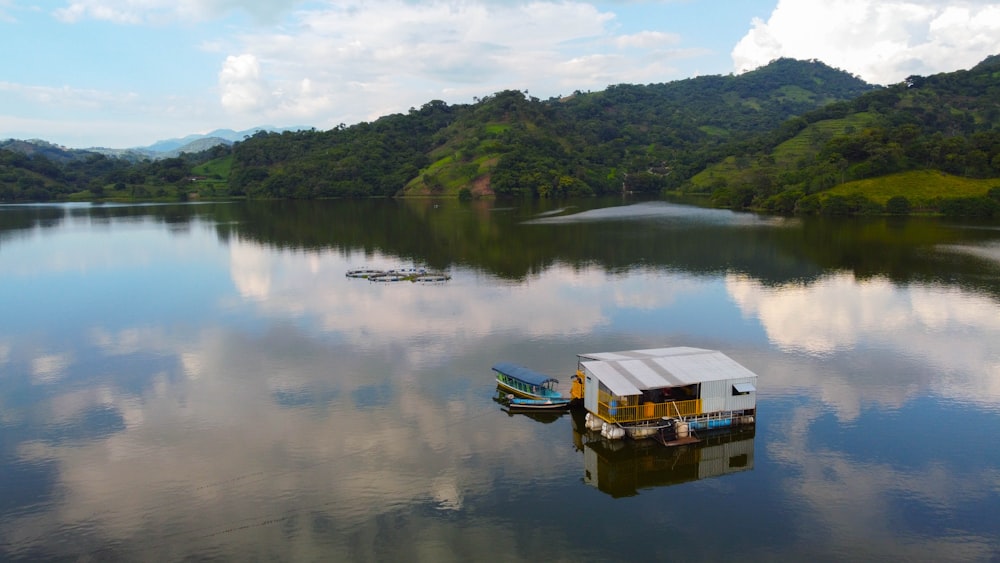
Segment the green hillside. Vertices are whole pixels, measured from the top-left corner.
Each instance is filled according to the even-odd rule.
[[[958,206],[945,203],[951,199],[984,198],[988,189],[1000,183],[1000,57],[990,57],[972,69],[925,77],[913,76],[898,85],[864,94],[851,101],[835,103],[787,121],[772,132],[761,133],[730,155],[716,161],[691,178],[684,190],[711,194],[716,204],[736,208],[783,212],[824,212],[826,197],[854,193],[851,212],[880,213],[892,196],[904,197],[930,209],[965,214],[981,214],[974,203]],[[990,209],[989,197],[977,203]],[[881,181],[856,183],[874,179]]]
[[[53,199],[152,199],[198,197],[294,198],[396,196],[471,197],[558,197],[627,191],[653,193],[681,187],[690,177],[761,132],[776,129],[782,122],[835,101],[848,101],[874,88],[847,73],[815,61],[778,60],[757,70],[736,76],[707,76],[666,83],[643,85],[616,84],[598,92],[578,92],[544,101],[518,91],[497,92],[467,104],[450,105],[436,99],[408,112],[326,131],[259,132],[232,147],[217,146],[203,152],[153,161],[133,161],[71,151],[36,142],[16,142],[0,169],[0,198],[5,201]]]
[[[990,57],[972,69],[909,79],[889,88],[878,88],[820,62],[783,59],[742,75],[706,76],[659,84],[610,86],[599,92],[579,92],[543,101],[514,89],[485,96],[471,104],[450,105],[437,99],[403,113],[325,131],[259,132],[236,144],[154,161],[132,161],[30,141],[9,141],[0,148],[0,201],[35,201],[49,199],[183,199],[191,197],[230,197],[306,199],[332,197],[511,197],[554,198],[627,192],[657,194],[669,190],[708,193],[716,205],[781,213],[877,213],[909,210],[982,215],[989,210],[1000,169],[1000,57]]]
[[[436,100],[410,112],[331,131],[257,135],[235,146],[230,184],[233,192],[251,197],[414,196],[444,196],[555,197],[628,191],[657,193],[666,188],[675,188],[735,143],[749,138],[753,133],[773,129],[788,118],[821,107],[830,101],[851,99],[873,87],[848,74],[819,63],[782,59],[755,71],[737,76],[709,76],[661,84],[612,86],[598,93],[580,93],[544,101],[518,91],[499,92],[468,105],[449,105]]]
[[[947,193],[950,197],[969,198],[987,196],[992,188],[1000,187],[1000,180],[992,179],[978,179],[959,177],[942,172],[929,170],[915,170],[874,178],[847,182],[823,192],[827,195],[849,197],[859,195],[884,206],[892,197],[907,197],[915,207],[927,208],[935,206],[942,193]]]

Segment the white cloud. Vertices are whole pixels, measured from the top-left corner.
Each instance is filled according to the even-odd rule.
[[[284,1],[278,0],[259,0],[249,1],[227,0],[76,0],[67,3],[65,7],[57,9],[52,14],[58,19],[69,24],[88,19],[106,21],[121,24],[165,23],[175,21],[202,21],[219,17],[234,11],[240,11],[249,15],[258,22],[272,22],[280,15],[299,3],[297,0]]]
[[[13,0],[0,0],[0,22],[13,23],[17,21],[17,20],[14,16],[10,14],[11,9],[17,7],[13,5]]]
[[[969,1],[951,2],[911,0],[780,0],[767,21],[755,19],[751,30],[734,47],[731,55],[737,72],[751,70],[780,57],[820,60],[858,75],[869,82],[883,84],[897,83],[910,75],[952,71],[973,66],[987,56],[1000,52],[1000,7],[994,3]]]
[[[643,31],[619,36],[611,29],[616,16],[586,2],[413,2],[385,0],[374,2],[348,2],[296,12],[284,27],[255,30],[234,38],[237,50],[255,55],[258,73],[234,80],[220,76],[224,106],[255,114],[257,121],[299,122],[322,115],[326,123],[311,123],[323,129],[341,122],[354,123],[419,106],[432,99],[444,99],[450,103],[471,102],[473,98],[506,89],[529,90],[532,95],[545,98],[583,89],[602,89],[611,83],[660,81],[676,72],[668,61],[693,54],[685,50],[669,51],[681,40],[676,35],[658,31]],[[227,77],[236,63],[230,56],[222,66]]]
[[[675,18],[668,2],[644,2],[638,20],[632,7],[616,12],[622,2],[595,3],[591,0],[431,0],[346,0],[342,2],[291,0],[64,0],[58,8],[46,8],[57,21],[70,24],[89,21],[110,22],[100,32],[129,34],[122,44],[135,42],[133,32],[115,28],[154,25],[149,66],[177,73],[154,59],[166,51],[186,60],[192,48],[202,57],[159,86],[138,82],[124,87],[138,92],[138,99],[115,91],[97,71],[74,77],[74,69],[58,68],[64,57],[53,56],[42,66],[70,85],[64,90],[25,85],[16,93],[0,84],[0,106],[9,108],[0,125],[10,135],[45,138],[77,146],[129,146],[216,127],[244,128],[262,124],[311,125],[320,129],[374,119],[437,99],[459,104],[506,89],[525,90],[540,98],[604,89],[609,84],[666,82],[701,72],[724,72],[723,52],[733,44],[708,12],[695,21]],[[749,70],[780,56],[819,59],[878,83],[897,82],[907,76],[966,68],[1000,49],[1000,7],[995,2],[908,0],[780,0],[768,18],[758,20],[731,52],[736,71]],[[88,32],[84,25],[72,30],[43,28],[54,52],[70,49],[93,61],[109,55],[72,34]],[[0,22],[29,9],[0,0]],[[71,105],[87,109],[68,116]],[[47,123],[22,121],[43,116]]]
[[[149,40],[158,42],[148,64],[163,69],[164,76],[177,70],[154,60],[163,52],[197,51],[197,59],[157,90],[146,92],[151,84],[136,83],[141,99],[126,105],[107,100],[88,108],[86,121],[77,116],[52,115],[60,110],[51,105],[23,100],[10,112],[20,118],[43,114],[53,122],[47,129],[57,130],[62,122],[91,121],[101,114],[119,120],[124,109],[130,112],[120,129],[151,137],[138,144],[190,132],[179,128],[182,123],[202,122],[191,131],[223,126],[237,129],[268,123],[280,125],[310,125],[321,129],[371,120],[437,99],[459,104],[506,89],[525,90],[542,99],[582,90],[601,90],[610,84],[662,82],[684,76],[678,68],[683,60],[713,55],[707,48],[684,45],[680,36],[656,23],[663,8],[650,3],[650,17],[636,24],[629,13],[615,14],[608,5],[581,0],[522,0],[506,2],[491,0],[349,0],[338,2],[195,0],[67,0],[51,14],[65,25],[93,21],[115,23],[101,27],[102,33],[135,35],[124,26],[154,26]],[[79,93],[73,82],[102,85],[100,71],[80,78],[58,68],[57,60],[51,68],[72,85],[69,94]],[[174,88],[183,99],[168,105],[162,100],[164,88]],[[109,127],[92,129],[102,139],[95,144],[108,145]],[[63,27],[64,36],[88,32],[86,26]],[[53,140],[66,143],[67,134]],[[67,41],[63,48],[78,48]]]
[[[225,109],[238,112],[244,112],[256,109],[267,103],[268,93],[267,84],[261,74],[260,64],[255,56],[251,54],[242,54],[237,56],[228,56],[224,62],[223,67],[219,74],[219,84],[221,92],[220,102]]]
[[[651,49],[679,44],[681,40],[680,35],[655,31],[643,31],[635,34],[621,36],[615,39],[615,44],[620,48],[642,48]]]
[[[63,86],[59,87],[40,86],[0,82],[0,128],[6,136],[17,138],[40,138],[60,144],[79,147],[106,146],[137,146],[151,143],[155,138],[149,138],[151,128],[155,128],[158,135],[178,136],[206,129],[206,123],[218,114],[218,106],[213,103],[209,109],[206,104],[192,99],[173,96],[149,96],[130,91],[119,92]],[[147,127],[136,127],[140,122]]]
[[[53,16],[66,23],[74,23],[81,20],[90,19],[103,20],[121,24],[136,24],[142,21],[140,14],[135,8],[127,5],[120,6],[106,5],[100,2],[88,1],[72,2],[64,8],[56,9]]]
[[[4,81],[0,81],[0,94],[36,104],[62,107],[71,106],[75,109],[90,109],[109,104],[130,104],[136,102],[137,96],[134,92],[111,92],[92,89],[86,89],[72,88],[68,86],[56,87],[23,85]]]

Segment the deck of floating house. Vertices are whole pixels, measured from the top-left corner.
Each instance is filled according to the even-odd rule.
[[[688,422],[692,430],[718,428],[753,423],[756,410],[756,387],[757,375],[719,351],[688,347],[665,348],[582,354],[578,355],[578,375],[583,381],[583,396],[585,409],[601,421],[626,428],[659,423],[666,418]]]

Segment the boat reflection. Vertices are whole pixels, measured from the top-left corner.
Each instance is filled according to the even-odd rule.
[[[755,427],[751,425],[729,430],[716,431],[698,436],[702,441],[686,445],[666,447],[652,439],[636,440],[609,440],[601,438],[599,433],[589,432],[584,425],[582,413],[573,413],[573,440],[576,448],[584,453],[584,482],[615,498],[637,495],[640,490],[664,486],[669,486],[753,469]]]
[[[498,386],[493,397],[494,402],[500,404],[503,412],[507,413],[509,417],[522,416],[526,417],[538,422],[546,424],[554,422],[570,412],[568,409],[548,410],[534,410],[512,409],[509,404],[509,394],[503,389]]]

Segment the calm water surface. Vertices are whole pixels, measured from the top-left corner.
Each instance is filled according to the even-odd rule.
[[[1000,228],[923,219],[834,221],[767,218],[665,203],[590,200],[549,206],[415,201],[0,207],[0,559],[133,560],[226,559],[397,561],[497,560],[998,560],[1000,551]],[[576,354],[676,345],[719,349],[759,374],[758,423],[753,431],[715,436],[699,447],[669,449],[636,442],[610,445],[577,433],[578,417],[509,415],[493,399],[492,363],[508,359],[560,377],[567,390]],[[344,277],[348,268],[426,266],[452,275],[444,284],[376,283]]]

